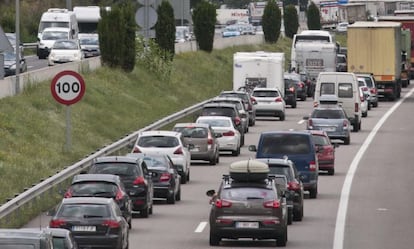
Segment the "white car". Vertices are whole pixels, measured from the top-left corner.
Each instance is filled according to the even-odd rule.
[[[366,87],[361,87],[360,85],[359,89],[359,93],[361,101],[361,109],[362,117],[367,117],[368,115],[368,107],[369,103],[368,100],[369,94],[364,91]],[[359,82],[359,79],[358,80]]]
[[[196,121],[196,123],[202,123],[209,124],[213,129],[216,134],[220,134],[219,135],[218,139],[220,151],[231,151],[233,156],[237,156],[240,154],[241,140],[241,136],[239,131],[235,128],[232,120],[230,117],[222,116],[200,116]]]
[[[347,32],[347,28],[349,24],[348,22],[342,22],[338,24],[336,28],[336,31],[339,32]]]
[[[285,121],[285,111],[286,105],[283,96],[278,88],[254,88],[252,92],[252,96],[256,102],[256,114],[257,116],[261,115],[266,116],[274,116],[279,117],[281,121]]]
[[[181,183],[184,184],[190,180],[190,171],[191,155],[189,149],[192,145],[187,145],[184,141],[182,133],[173,131],[168,131],[157,130],[153,131],[144,131],[139,134],[131,153],[164,153],[170,156],[170,157],[173,162],[177,167],[178,171],[181,176]]]
[[[77,61],[81,61],[84,57],[83,53],[82,51],[78,40],[57,40],[53,45],[53,46],[48,57],[48,66],[52,66],[56,63],[63,63]]]

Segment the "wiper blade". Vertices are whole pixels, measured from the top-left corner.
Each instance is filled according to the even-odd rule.
[[[101,215],[83,215],[84,218],[103,218],[103,216]]]
[[[261,197],[248,197],[245,199],[250,200],[261,199],[265,199]]]

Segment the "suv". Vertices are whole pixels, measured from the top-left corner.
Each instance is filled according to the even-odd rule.
[[[244,145],[245,129],[243,126],[242,120],[239,112],[234,104],[222,103],[209,103],[204,105],[200,116],[226,116],[231,117],[235,127],[240,133],[241,135],[241,146],[243,146]]]
[[[317,155],[317,148],[314,144],[312,136],[308,131],[270,131],[261,133],[257,148],[254,144],[249,146],[249,150],[256,152],[256,158],[283,158],[286,156],[294,162],[304,186],[304,190],[309,191],[310,198],[316,198],[318,191],[318,173],[319,167]]]
[[[184,140],[187,144],[193,144],[194,146],[190,151],[192,161],[193,160],[204,160],[209,161],[210,165],[216,165],[219,161],[219,143],[217,138],[221,135],[215,133],[209,124],[195,123],[178,123],[173,127],[173,131],[180,132],[183,134]]]
[[[355,75],[359,78],[363,78],[365,81],[366,87],[370,88],[369,89],[369,95],[368,100],[370,104],[373,107],[378,107],[378,102],[377,89],[376,85],[375,80],[372,73],[355,73]]]
[[[5,249],[53,249],[53,239],[51,233],[47,231],[43,230],[36,230],[14,229],[0,229],[0,248]]]
[[[245,105],[245,109],[248,110],[249,114],[249,126],[253,126],[255,125],[256,117],[256,106],[255,108],[256,103],[257,102],[253,101],[249,93],[244,91],[222,91],[219,95],[219,97],[237,97],[241,99]]]
[[[267,173],[269,170],[267,164],[253,160],[245,160],[232,163],[230,166],[230,175],[224,175],[217,193],[213,190],[207,191],[207,196],[211,197],[211,207],[209,219],[210,229],[210,245],[215,246],[219,245],[222,238],[238,239],[241,238],[266,239],[276,239],[276,246],[286,246],[287,238],[287,214],[285,197],[281,193],[272,177],[268,177]]]
[[[151,176],[146,164],[142,159],[138,159],[125,156],[106,156],[94,159],[93,163],[88,173],[93,174],[111,174],[119,176],[125,187],[127,193],[130,197],[132,202],[132,211],[140,211],[140,216],[147,218],[148,214],[152,213],[153,205],[153,184]]]
[[[279,117],[280,121],[285,121],[285,102],[283,96],[278,88],[255,88],[252,93],[253,97],[257,103],[256,110],[257,114],[262,115],[270,115],[274,116]]]
[[[282,175],[286,176],[287,182],[288,193],[287,197],[287,201],[293,204],[293,207],[288,215],[289,220],[293,219],[295,221],[302,221],[303,217],[304,209],[304,190],[302,181],[300,179],[299,174],[294,163],[290,160],[286,158],[285,159],[269,158],[261,158],[256,160],[268,164],[269,168],[269,174],[276,175]],[[289,224],[292,222],[288,222]]]

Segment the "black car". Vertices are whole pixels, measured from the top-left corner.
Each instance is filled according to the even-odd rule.
[[[253,126],[255,125],[256,117],[256,113],[255,106],[253,105],[257,104],[257,103],[253,101],[249,93],[245,91],[222,91],[219,95],[219,97],[237,97],[241,99],[245,105],[245,109],[248,110],[249,114],[249,126]]]
[[[63,228],[71,231],[75,240],[80,248],[98,248],[127,249],[129,242],[129,226],[118,206],[112,198],[103,198],[97,197],[93,198],[83,197],[77,197],[75,198],[66,198],[62,200],[49,224],[49,228]]]
[[[267,174],[269,169],[267,164],[254,160],[245,160],[230,164],[230,175],[224,175],[218,191],[211,190],[207,191],[207,195],[211,198],[211,208],[209,221],[210,227],[210,245],[217,246],[223,238],[230,239],[248,238],[257,239],[275,239],[277,246],[286,246],[287,238],[287,214],[285,197],[281,195],[274,180]],[[264,168],[266,173],[253,173]],[[239,173],[243,166],[246,170],[243,173]]]
[[[302,80],[300,74],[298,74],[294,72],[289,73],[285,72],[284,76],[285,84],[286,87],[286,81],[289,81],[289,88],[291,85],[295,87],[296,91],[297,99],[298,97],[301,101],[305,101],[307,97],[308,93],[307,90],[307,86]]]
[[[109,174],[118,175],[125,187],[126,192],[129,196],[132,202],[132,210],[140,212],[140,216],[146,218],[152,213],[153,207],[153,199],[154,191],[152,178],[148,169],[145,161],[141,159],[124,156],[108,156],[104,157],[99,157],[94,160],[89,172],[91,174]]]
[[[240,143],[242,147],[244,144],[245,130],[242,123],[242,118],[239,113],[236,106],[234,104],[222,103],[208,103],[203,106],[200,116],[224,116],[231,117],[233,121],[235,128],[240,132],[241,136],[241,141]]]
[[[101,197],[110,198],[114,199],[120,208],[122,213],[131,228],[132,222],[132,205],[131,200],[125,189],[120,177],[116,175],[104,174],[81,174],[79,175],[75,175],[70,186],[64,195],[64,198],[83,197]]]
[[[0,229],[0,248],[3,249],[57,249],[53,244],[53,238],[51,233],[47,231],[39,229],[29,229],[31,230],[23,229]],[[77,249],[75,248],[67,248],[70,249]]]
[[[291,80],[287,78],[284,79],[285,89],[285,94],[284,98],[286,105],[290,105],[292,108],[296,108],[297,104],[297,99],[296,84]]]
[[[136,153],[131,153],[126,155],[135,158],[139,158],[143,160],[147,165],[148,169],[151,173],[154,187],[154,198],[159,198],[166,199],[167,204],[173,204],[177,201],[181,201],[181,177],[171,159],[168,155],[160,153],[158,154]]]
[[[288,182],[288,186],[287,186],[289,193],[287,196],[287,200],[292,202],[293,206],[292,213],[292,217],[289,213],[289,218],[293,218],[294,221],[300,221],[303,219],[304,209],[304,190],[302,181],[300,180],[298,172],[295,165],[292,161],[287,159],[265,158],[255,159],[268,164],[270,170],[269,174],[281,175],[285,175]]]

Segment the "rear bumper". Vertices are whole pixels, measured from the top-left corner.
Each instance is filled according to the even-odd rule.
[[[80,236],[74,235],[74,238],[80,248],[117,248],[119,244],[120,245],[121,241],[121,237],[118,235],[112,235],[92,236]]]

